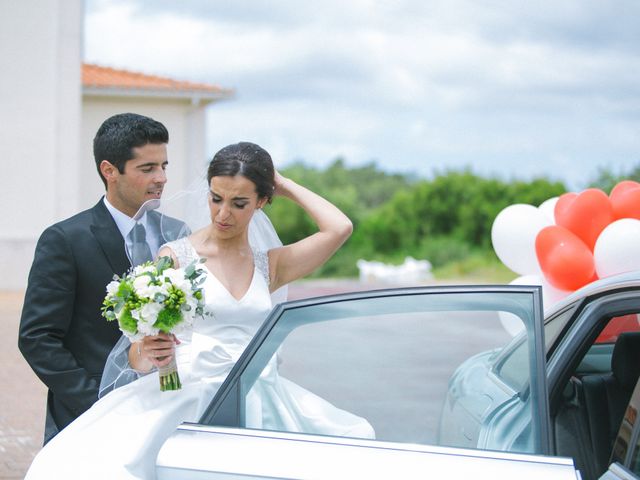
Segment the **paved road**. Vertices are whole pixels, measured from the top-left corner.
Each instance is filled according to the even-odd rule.
[[[0,366],[0,406],[0,479],[22,479],[27,468],[42,442],[46,396],[46,390],[43,385],[33,373],[19,352],[17,346],[17,335],[19,319],[23,298],[23,292],[0,292]]]
[[[32,371],[19,352],[17,345],[17,335],[20,315],[24,296],[23,292],[0,292],[0,450],[0,479],[5,480],[22,479],[32,459],[40,448],[42,443],[46,397],[46,389]],[[372,287],[353,282],[333,282],[311,281],[298,283],[290,287],[289,298],[295,299],[344,291],[359,290]]]

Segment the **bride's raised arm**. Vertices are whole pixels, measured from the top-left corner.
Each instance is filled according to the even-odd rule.
[[[295,243],[274,249],[269,252],[270,278],[271,276],[270,288],[272,292],[290,282],[309,274],[326,262],[349,237],[353,230],[353,225],[349,218],[334,205],[319,195],[289,179],[275,172],[275,188],[274,195],[286,197],[298,204],[309,214],[316,224],[319,231]]]

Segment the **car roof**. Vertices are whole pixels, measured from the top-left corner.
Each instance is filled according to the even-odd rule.
[[[626,288],[640,287],[640,269],[611,276],[594,281],[575,291],[564,298],[545,309],[545,317],[549,317],[576,301],[593,295]]]

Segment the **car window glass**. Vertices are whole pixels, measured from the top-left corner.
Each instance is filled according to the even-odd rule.
[[[523,392],[528,384],[529,373],[526,367],[526,363],[528,360],[528,347],[525,336],[519,341],[514,341],[510,349],[503,352],[494,364],[494,373],[506,384],[516,391]],[[572,305],[549,319],[545,324],[545,338],[546,350],[547,352],[555,340],[568,323],[576,309],[576,305]],[[510,316],[510,321],[506,322],[504,318],[506,316],[503,312],[503,323],[508,326],[511,325],[511,331],[516,334],[523,329],[521,322],[519,328],[517,322],[514,317]]]
[[[639,322],[640,316],[636,313],[626,314],[626,315],[611,317],[606,324],[594,342],[587,351],[577,367],[574,375],[580,378],[585,375],[600,374],[606,374],[611,372],[611,360],[615,343],[618,338],[622,333],[639,331]]]
[[[567,326],[577,308],[578,304],[573,304],[545,321],[545,337],[546,351],[548,352],[555,343],[561,333]]]
[[[502,355],[502,359],[496,363],[495,374],[507,385],[517,392],[523,392],[528,384],[529,373],[528,372],[528,353],[526,339],[517,342],[514,348]]]
[[[504,323],[505,315],[515,318],[525,326],[524,353],[518,362],[529,386],[533,380],[534,392],[539,392],[539,362],[535,361],[534,320],[536,316],[536,297],[530,292],[488,293],[484,292],[379,297],[345,301],[285,310],[246,366],[238,380],[239,396],[239,422],[241,427],[416,443],[540,453],[542,441],[537,393],[524,395],[515,391],[492,373],[493,364],[505,347],[510,348],[514,339]]]
[[[613,344],[621,333],[629,331],[636,331],[640,330],[640,316],[636,313],[614,317],[611,319],[603,330],[599,335],[595,343],[599,344],[604,343],[609,343]]]

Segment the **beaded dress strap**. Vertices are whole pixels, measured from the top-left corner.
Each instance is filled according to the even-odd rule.
[[[257,269],[262,275],[265,279],[268,286],[270,284],[269,271],[269,264],[268,253],[264,251],[253,251],[254,258],[254,262]]]

